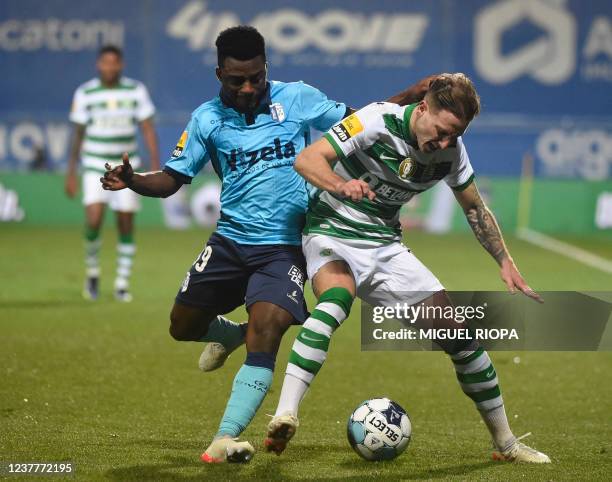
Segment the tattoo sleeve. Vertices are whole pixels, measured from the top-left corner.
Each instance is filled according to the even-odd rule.
[[[484,203],[481,198],[475,206],[468,208],[465,213],[468,222],[476,237],[480,243],[491,255],[499,264],[508,256],[508,254],[500,229],[493,214]]]

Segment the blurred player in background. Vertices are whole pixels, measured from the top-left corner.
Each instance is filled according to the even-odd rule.
[[[65,182],[65,193],[73,199],[78,190],[77,166],[79,157],[82,161],[83,174],[82,178],[83,200],[86,216],[85,240],[86,246],[86,279],[83,296],[93,301],[98,298],[100,274],[99,253],[101,245],[100,230],[103,223],[105,208],[107,203],[116,214],[119,236],[117,270],[114,285],[115,299],[128,303],[132,298],[129,288],[129,282],[135,250],[134,235],[134,214],[139,208],[139,198],[133,191],[110,192],[103,189],[99,181],[100,174],[105,172],[104,166],[107,161],[121,161],[123,152],[129,152],[132,164],[136,169],[141,163],[137,151],[137,130],[140,125],[149,154],[151,169],[156,170],[160,167],[157,141],[153,121],[155,109],[145,86],[140,82],[122,76],[124,64],[122,51],[116,46],[104,46],[99,51],[96,65],[99,76],[79,86],[75,91],[70,117],[75,126]]]
[[[423,101],[404,107],[388,103],[372,103],[331,128],[325,137],[303,151],[297,158],[295,168],[309,182],[318,188],[309,206],[303,240],[303,248],[312,285],[319,302],[304,324],[293,345],[276,415],[269,424],[266,446],[278,454],[282,452],[298,426],[298,407],[308,387],[324,363],[332,334],[348,316],[355,295],[374,306],[397,306],[406,303],[442,307],[452,306],[440,282],[402,243],[398,212],[404,203],[443,180],[451,187],[477,239],[499,265],[501,278],[511,292],[519,291],[536,300],[542,300],[524,281],[506,247],[496,220],[481,198],[474,180],[474,173],[461,137],[480,109],[479,98],[471,81],[463,74],[443,74],[433,80]],[[474,340],[450,340],[438,343],[452,359],[462,391],[473,400],[499,451],[494,455],[502,460],[538,463],[550,463],[548,456],[520,443],[509,428],[497,376],[487,352]],[[424,326],[437,329],[458,330],[465,326],[451,319],[420,320]]]
[[[292,323],[302,323],[308,315],[304,299],[305,263],[301,248],[301,236],[307,204],[307,193],[304,181],[293,169],[295,157],[310,141],[310,128],[325,131],[351,112],[345,105],[328,99],[322,92],[302,82],[287,83],[268,80],[264,38],[254,27],[239,26],[222,31],[216,41],[218,57],[217,77],[222,84],[219,95],[196,109],[163,171],[135,175],[126,155],[123,166],[108,171],[101,180],[105,189],[120,190],[127,187],[142,195],[163,197],[173,194],[184,184],[189,184],[207,162],[211,162],[222,182],[220,219],[217,228],[187,274],[172,309],[170,333],[176,340],[208,342],[200,359],[200,368],[207,372],[221,366],[229,354],[246,341],[247,358],[235,377],[232,391],[216,437],[201,457],[204,462],[247,462],[255,451],[250,443],[236,440],[251,421],[271,385],[276,356],[282,336]],[[237,324],[221,316],[244,304],[248,309],[248,324]],[[405,103],[424,94],[423,84],[418,84],[395,96],[396,102]]]

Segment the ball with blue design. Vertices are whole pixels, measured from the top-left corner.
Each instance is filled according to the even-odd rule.
[[[365,401],[357,407],[348,420],[347,434],[350,445],[364,459],[372,461],[389,460],[398,456],[406,449],[410,441],[412,429],[409,417],[405,410],[397,403],[387,398],[378,398]]]

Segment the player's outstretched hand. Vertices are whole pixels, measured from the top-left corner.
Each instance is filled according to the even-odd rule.
[[[350,198],[352,201],[357,202],[361,201],[366,196],[369,200],[373,200],[376,196],[375,192],[370,189],[369,185],[365,181],[357,179],[353,179],[340,185],[337,190],[338,194],[346,198]]]
[[[509,291],[513,294],[520,291],[529,297],[541,303],[545,303],[540,295],[532,289],[531,289],[523,278],[518,269],[511,258],[505,258],[502,262],[500,274]]]
[[[129,160],[128,154],[124,153],[122,157],[122,163],[113,169],[108,162],[105,165],[106,171],[104,175],[100,180],[103,186],[103,189],[108,190],[115,191],[127,188],[131,182],[134,172]]]

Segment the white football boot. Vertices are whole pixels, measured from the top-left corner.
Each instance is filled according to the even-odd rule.
[[[541,464],[551,463],[550,459],[547,455],[532,448],[518,441],[532,434],[530,432],[517,438],[514,444],[508,449],[502,452],[498,451],[493,451],[493,459],[496,460],[512,462],[519,462]]]
[[[267,436],[264,442],[264,444],[268,452],[273,452],[279,455],[284,451],[288,443],[295,434],[299,424],[298,418],[289,412],[287,412],[278,416],[273,416],[267,427]]]
[[[214,439],[210,445],[201,456],[201,460],[206,463],[222,463],[226,462],[235,463],[247,463],[251,460],[255,453],[253,446],[248,441],[239,441],[238,438],[232,438],[228,436]]]
[[[198,364],[201,371],[208,372],[213,371],[223,366],[225,362],[232,352],[244,343],[244,340],[243,343],[231,351],[227,350],[225,346],[217,342],[207,342],[200,356]]]
[[[230,354],[245,343],[245,333],[243,333],[241,343],[230,351],[223,344],[216,342],[207,342],[200,356],[198,365],[201,371],[208,372],[213,371],[223,366]]]

